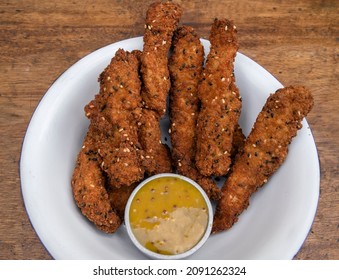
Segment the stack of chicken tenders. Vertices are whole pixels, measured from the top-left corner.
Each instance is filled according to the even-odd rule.
[[[313,96],[304,86],[289,86],[278,90],[269,96],[249,135],[245,137],[238,123],[242,106],[241,93],[237,87],[234,72],[234,62],[238,49],[237,28],[231,19],[215,19],[212,24],[209,38],[210,50],[205,59],[204,48],[196,31],[190,26],[178,25],[183,12],[178,4],[169,1],[152,3],[147,10],[145,25],[143,50],[127,51],[119,49],[99,78],[100,91],[85,108],[85,115],[91,121],[77,160],[72,179],[72,189],[75,201],[84,216],[103,232],[114,233],[123,221],[125,205],[133,189],[146,177],[160,173],[175,172],[188,177],[197,182],[216,205],[212,233],[228,229],[238,220],[238,216],[248,207],[251,195],[259,188],[263,186],[284,161],[288,152],[288,145],[301,127],[303,118],[309,113],[313,105]],[[165,115],[169,116],[170,124],[169,128],[171,147],[161,141],[160,121]],[[225,176],[226,180],[221,189],[216,185],[215,176]]]

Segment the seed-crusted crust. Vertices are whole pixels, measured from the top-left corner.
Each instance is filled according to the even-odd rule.
[[[211,33],[210,38],[211,48],[207,58],[205,69],[203,73],[203,77],[198,89],[198,95],[201,102],[201,107],[198,118],[197,127],[197,142],[196,165],[200,173],[206,176],[214,175],[221,176],[225,175],[229,170],[231,163],[231,151],[234,131],[238,123],[241,109],[241,100],[238,89],[235,85],[234,68],[234,61],[238,47],[238,43],[236,35],[236,28],[232,21],[224,19],[221,20],[215,19],[211,29]]]
[[[144,37],[144,41],[141,70],[143,81],[142,97],[145,104],[145,107],[156,111],[160,116],[164,115],[166,108],[166,100],[170,87],[170,83],[168,67],[168,52],[171,45],[173,33],[176,29],[182,13],[181,7],[177,4],[167,1],[169,2],[157,2],[150,5],[147,11]]]
[[[95,141],[93,137],[96,133],[94,127],[90,126],[84,141],[83,146],[78,155],[76,166],[72,178],[72,190],[75,201],[84,216],[94,223],[97,228],[106,233],[113,233],[117,230],[121,223],[121,220],[114,210],[111,206],[105,186],[106,182],[106,179],[100,167],[99,160],[100,156],[97,152],[97,149]]]
[[[141,146],[139,142],[137,123],[141,116],[141,95],[140,97],[141,83],[139,77],[139,68],[140,64],[136,54],[119,49],[116,53],[111,62],[101,74],[99,79],[100,85],[100,93],[85,107],[86,115],[90,120],[92,125],[96,128],[97,132],[95,139],[97,143],[97,150],[100,155],[100,164],[102,169],[107,173],[110,184],[115,187],[128,186],[142,179],[144,174],[144,170],[142,166],[140,158],[142,154]]]
[[[222,196],[217,206],[212,231],[215,233],[230,228],[238,220],[238,216],[248,207],[250,196],[269,179],[269,178],[281,165],[287,156],[288,150],[288,146],[297,132],[302,126],[301,121],[309,112],[313,105],[313,98],[311,94],[305,87],[299,86],[290,86],[285,88],[277,90],[275,94],[271,95],[268,99],[261,112],[258,116],[253,128],[245,143],[242,152],[237,156],[230,175],[222,188]]]
[[[204,59],[204,49],[195,30],[191,27],[187,26],[182,26],[176,30],[173,40],[173,52],[169,60],[169,67],[171,80],[170,103],[170,125],[173,162],[176,168],[177,172],[198,182],[212,200],[218,200],[220,197],[220,190],[210,178],[205,177],[198,172],[195,166],[196,140],[196,126],[199,109],[199,99],[197,95],[197,87],[202,75]]]
[[[145,153],[141,157],[142,161],[142,165],[144,169],[146,174],[150,176],[155,174],[172,172],[172,163],[170,153],[168,146],[161,142],[161,132],[159,123],[160,119],[159,115],[155,111],[148,109],[142,109],[142,117],[139,122],[139,135],[140,143]]]

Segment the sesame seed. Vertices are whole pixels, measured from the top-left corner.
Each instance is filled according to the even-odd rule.
[[[222,99],[222,103],[225,104],[225,99]]]
[[[233,25],[233,29],[236,29],[236,27],[237,26]]]
[[[107,79],[108,81],[112,79],[108,76]]]
[[[86,115],[87,117],[91,115],[92,114],[88,112]]]
[[[268,180],[266,179],[265,178],[263,182],[266,183],[267,183]]]
[[[225,81],[225,77],[223,77],[222,76],[221,81]]]
[[[251,145],[254,147],[256,147],[256,144]]]
[[[148,159],[151,157],[148,155],[144,156]]]
[[[82,148],[83,150],[85,147],[85,145],[83,145]]]
[[[225,29],[226,32],[228,30],[228,26],[226,24]]]
[[[162,45],[165,45],[167,43],[164,39],[162,42]]]
[[[118,130],[120,132],[124,130],[125,129],[121,128]]]

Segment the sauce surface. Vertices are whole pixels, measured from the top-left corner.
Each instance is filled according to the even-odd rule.
[[[194,247],[204,235],[208,222],[208,210],[207,205],[200,191],[191,184],[179,178],[171,177],[162,177],[153,180],[144,185],[135,196],[131,204],[129,216],[132,230],[137,240],[146,248],[157,253],[170,255],[182,253]]]

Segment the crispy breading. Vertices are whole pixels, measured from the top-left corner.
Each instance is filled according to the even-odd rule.
[[[309,112],[313,105],[313,98],[310,92],[305,88],[301,86],[291,86],[278,90],[269,97],[257,118],[253,128],[244,145],[242,152],[237,156],[230,175],[222,188],[222,197],[217,206],[212,231],[215,233],[229,228],[238,220],[238,216],[248,207],[250,196],[269,179],[272,174],[279,168],[286,158],[288,151],[288,146],[297,132],[302,126],[301,121]]]
[[[102,170],[101,171],[99,160],[100,156],[97,152],[96,142],[92,136],[96,134],[94,127],[91,125],[83,142],[83,146],[78,155],[76,165],[72,179],[72,189],[74,198],[83,215],[93,222],[97,228],[107,233],[114,233],[120,225],[121,221],[119,217],[111,206],[105,186],[105,177]]]
[[[171,45],[173,33],[176,29],[182,13],[182,8],[177,4],[169,1],[167,2],[157,2],[150,5],[147,11],[145,28],[141,70],[143,82],[142,98],[145,103],[145,107],[154,110],[158,112],[159,116],[163,116],[166,111],[166,100],[170,87],[170,83],[168,67],[168,53]]]
[[[140,143],[144,151],[144,155],[141,155],[142,160],[142,164],[145,170],[145,173],[150,176],[160,173],[172,172],[172,163],[169,149],[166,145],[161,143],[161,132],[159,123],[160,119],[159,115],[155,111],[148,109],[142,109],[142,116],[139,123],[139,135]]]
[[[141,86],[141,82],[139,78],[139,69],[140,63],[136,54],[119,49],[116,53],[111,62],[101,74],[99,79],[100,83],[100,91],[90,103],[85,108],[86,114],[97,131],[95,138],[100,156],[101,162],[101,167],[107,174],[111,185],[115,187],[128,186],[142,179],[144,174],[140,158],[142,154],[141,147],[138,137],[138,130],[137,123],[140,117],[141,109],[141,98],[140,94]]]
[[[124,214],[126,205],[129,198],[131,194],[137,185],[138,184],[133,184],[131,185],[126,187],[120,188],[116,188],[112,186],[107,187],[107,190],[109,199],[111,206],[115,211],[122,221],[124,220]]]
[[[170,101],[170,125],[173,162],[176,168],[177,172],[198,182],[212,200],[218,200],[220,197],[220,189],[216,186],[211,178],[204,178],[197,170],[195,166],[196,140],[196,126],[199,107],[199,100],[197,94],[197,87],[202,75],[204,59],[204,49],[195,30],[189,26],[184,26],[177,29],[174,35],[173,42],[173,52],[169,60],[169,67],[171,80]]]
[[[203,75],[202,80],[198,88],[198,95],[201,102],[201,107],[198,118],[197,125],[197,142],[196,165],[200,173],[206,176],[214,175],[221,176],[226,174],[229,170],[231,162],[231,155],[233,135],[239,119],[241,108],[241,100],[238,89],[235,85],[234,68],[234,61],[238,47],[238,43],[236,35],[236,28],[232,21],[224,19],[221,20],[215,19],[211,29],[210,41],[211,45]]]
[[[233,163],[235,158],[238,153],[240,153],[244,145],[246,138],[243,133],[241,128],[239,124],[237,124],[235,128],[233,136],[231,153],[232,165]]]

